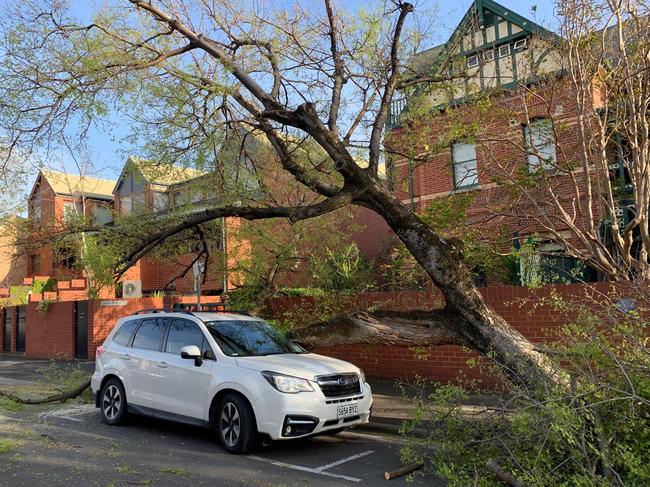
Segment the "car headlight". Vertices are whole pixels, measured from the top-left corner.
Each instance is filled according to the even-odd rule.
[[[366,377],[364,372],[360,367],[359,369],[360,377],[362,385],[366,383]]]
[[[277,390],[284,393],[290,393],[309,392],[314,390],[312,386],[308,380],[296,377],[269,371],[263,371],[262,374],[265,379]]]

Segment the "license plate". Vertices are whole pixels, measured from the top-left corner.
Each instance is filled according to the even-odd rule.
[[[346,405],[338,406],[337,409],[337,418],[352,416],[357,415],[358,413],[358,405],[355,403]]]

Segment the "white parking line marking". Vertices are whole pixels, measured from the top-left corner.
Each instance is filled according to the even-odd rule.
[[[362,481],[362,479],[343,475],[335,474],[317,469],[296,465],[290,464],[261,457],[255,456],[248,456],[248,458],[278,466],[295,470],[302,471],[325,476],[342,479],[357,483]]]
[[[314,470],[321,472],[338,465],[372,454],[375,451],[370,450],[343,459],[317,468]]]

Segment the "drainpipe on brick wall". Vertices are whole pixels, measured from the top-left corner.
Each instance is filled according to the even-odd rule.
[[[409,161],[409,175],[408,173],[409,179],[409,191],[410,209],[414,211],[414,162],[411,158]]]
[[[226,218],[222,216],[222,237],[223,259],[223,293],[228,293],[228,252],[227,237]]]

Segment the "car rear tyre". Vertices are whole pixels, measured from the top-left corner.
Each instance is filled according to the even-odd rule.
[[[229,452],[239,454],[246,453],[256,446],[258,437],[255,418],[252,409],[245,399],[238,394],[230,393],[222,401],[217,412],[216,425],[218,435],[223,447]]]
[[[125,391],[121,382],[115,378],[111,378],[106,382],[102,388],[100,398],[100,408],[102,419],[106,424],[113,426],[123,424],[127,416],[127,403]]]

